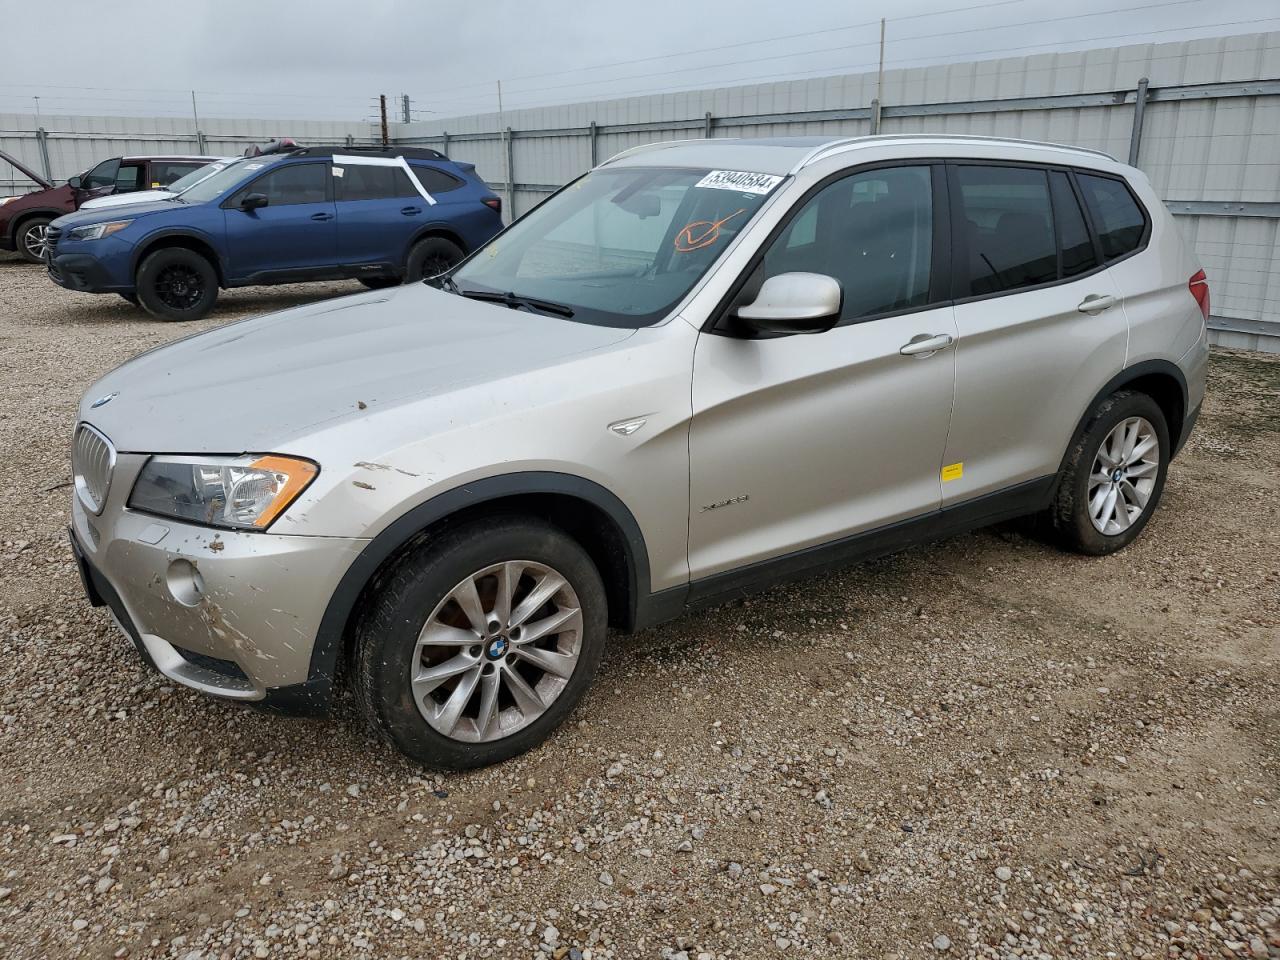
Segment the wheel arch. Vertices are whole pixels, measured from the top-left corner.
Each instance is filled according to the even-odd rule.
[[[469,253],[468,245],[458,231],[451,225],[445,222],[436,222],[425,225],[415,232],[406,246],[403,257],[402,265],[407,266],[409,256],[414,247],[420,242],[431,237],[439,237],[448,240],[458,246],[465,254]]]
[[[200,254],[210,261],[217,276],[219,286],[226,287],[226,278],[221,258],[210,240],[197,234],[183,231],[168,231],[150,236],[140,243],[132,258],[130,273],[131,280],[136,278],[138,269],[145,257],[158,250],[170,248],[184,248]]]
[[[308,685],[327,700],[342,654],[348,649],[349,631],[368,597],[377,588],[380,576],[406,552],[446,526],[486,516],[517,514],[542,518],[564,530],[587,551],[605,583],[610,625],[627,630],[634,629],[641,617],[639,606],[649,594],[650,576],[647,549],[637,520],[621,500],[600,484],[573,475],[551,472],[527,472],[486,478],[440,494],[406,512],[373,538],[350,566],[331,595],[316,636],[311,655]]]
[[[1059,477],[1066,465],[1067,459],[1087,428],[1093,412],[1101,402],[1119,390],[1133,390],[1150,396],[1160,407],[1165,416],[1175,455],[1180,447],[1188,410],[1188,388],[1185,376],[1180,368],[1171,361],[1156,359],[1140,362],[1125,368],[1102,387],[1088,405],[1080,419],[1065,449]]]
[[[9,226],[8,240],[16,246],[18,236],[23,226],[33,218],[47,218],[51,221],[67,214],[67,211],[47,208],[37,208],[29,210],[21,211],[15,214]]]

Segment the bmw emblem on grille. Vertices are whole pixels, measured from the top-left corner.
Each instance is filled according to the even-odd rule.
[[[95,409],[104,406],[117,396],[118,396],[118,392],[113,392],[113,393],[106,395],[95,400],[90,405],[91,409]]]
[[[487,652],[490,659],[499,659],[506,653],[510,642],[505,637],[499,637],[492,640],[488,645]]]

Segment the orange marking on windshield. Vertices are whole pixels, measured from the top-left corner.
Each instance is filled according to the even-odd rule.
[[[700,220],[689,223],[679,231],[675,238],[674,245],[677,252],[691,252],[712,245],[719,239],[721,227],[730,220],[746,211],[744,207],[717,221]]]

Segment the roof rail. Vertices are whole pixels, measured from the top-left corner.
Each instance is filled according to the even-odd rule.
[[[709,140],[701,136],[700,138],[686,138],[677,140],[659,141],[633,146],[613,155],[597,166],[604,166],[625,157],[650,150],[665,149],[678,144],[683,144]]]
[[[843,152],[855,146],[872,141],[953,141],[998,144],[1002,143],[1023,146],[1056,149],[1096,156],[1115,161],[1114,157],[1103,151],[1074,145],[1015,138],[962,134],[944,134],[903,133],[897,134],[872,135],[836,140],[816,148],[798,162],[792,172],[796,173],[800,169],[827,156]]]

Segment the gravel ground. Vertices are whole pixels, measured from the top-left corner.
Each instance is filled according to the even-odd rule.
[[[346,284],[232,292],[208,321],[176,327],[153,322],[121,300],[62,292],[35,267],[0,261],[0,854],[0,957],[541,957],[602,958],[1223,956],[1280,958],[1280,504],[1280,363],[1255,355],[1215,352],[1205,418],[1171,474],[1162,509],[1134,547],[1110,559],[1067,557],[1006,527],[965,536],[786,588],[612,643],[592,693],[566,726],[539,750],[492,770],[442,777],[422,773],[364,735],[345,701],[325,720],[279,719],[200,697],[146,670],[106,615],[85,605],[63,535],[68,496],[67,445],[77,397],[95,377],[137,351],[237,317],[358,289]]]

